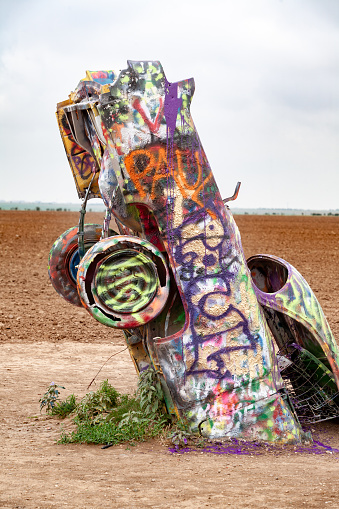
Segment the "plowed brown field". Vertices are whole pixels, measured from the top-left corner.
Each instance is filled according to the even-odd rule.
[[[131,447],[118,446],[103,450],[99,446],[79,445],[56,445],[62,427],[72,426],[39,413],[39,399],[51,381],[66,386],[65,396],[71,393],[81,396],[98,370],[108,357],[124,348],[124,340],[121,333],[97,323],[83,309],[71,306],[56,294],[49,281],[47,271],[48,253],[55,239],[68,228],[77,224],[78,213],[0,211],[1,266],[0,337],[1,359],[0,402],[1,440],[0,481],[0,508],[195,508],[206,507],[269,508],[339,508],[339,454],[328,452],[321,455],[295,453],[293,449],[256,456],[214,455],[209,453],[169,454],[167,447],[155,441]],[[339,217],[255,216],[235,216],[241,232],[245,254],[268,253],[280,256],[295,266],[309,282],[321,303],[335,337],[339,339]],[[132,392],[136,385],[136,376],[129,355],[125,351],[109,360],[97,378],[97,383],[107,378],[119,391]],[[314,437],[332,447],[339,447],[339,420],[313,425]],[[102,223],[102,214],[88,213],[85,222]]]

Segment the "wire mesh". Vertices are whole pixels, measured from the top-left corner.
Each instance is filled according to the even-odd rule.
[[[288,353],[285,349],[277,355],[278,359],[278,363],[285,386],[300,421],[304,423],[314,423],[334,418],[339,416],[339,393],[332,373],[322,362],[306,350],[295,344],[291,353],[290,347]]]

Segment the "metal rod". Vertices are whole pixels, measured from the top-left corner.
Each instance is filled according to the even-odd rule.
[[[78,249],[80,260],[82,259],[85,253],[84,238],[84,218],[85,218],[87,202],[89,197],[90,190],[92,186],[96,173],[94,172],[91,180],[86,192],[86,194],[81,207],[80,212],[79,222],[78,229]]]
[[[230,201],[234,201],[238,196],[241,184],[241,182],[237,182],[237,183],[234,194],[230,197],[223,199],[223,202],[226,203]]]

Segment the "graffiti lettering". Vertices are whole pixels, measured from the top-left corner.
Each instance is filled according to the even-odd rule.
[[[159,98],[160,103],[158,111],[155,118],[154,122],[152,122],[148,108],[144,101],[141,101],[139,97],[136,97],[132,103],[132,105],[140,114],[143,120],[149,128],[152,133],[157,133],[159,130],[164,109],[164,101],[162,97]]]
[[[201,154],[197,151],[192,155],[192,151],[175,149],[170,166],[168,163],[166,148],[161,146],[154,146],[147,149],[136,150],[127,155],[124,160],[125,167],[139,194],[142,199],[148,195],[152,201],[160,197],[158,187],[163,179],[162,187],[165,187],[167,180],[172,177],[177,185],[184,199],[190,199],[196,203],[199,207],[204,207],[203,196],[202,196],[205,186],[210,182],[212,186],[214,181],[211,171],[206,166],[201,164]],[[214,218],[215,214],[210,208],[206,211]],[[198,172],[195,171],[197,166]]]
[[[74,169],[77,171],[81,179],[86,180],[89,178],[93,170],[94,162],[93,158],[90,154],[83,151],[78,145],[74,145],[74,150],[72,147],[71,156],[70,155],[72,161]]]

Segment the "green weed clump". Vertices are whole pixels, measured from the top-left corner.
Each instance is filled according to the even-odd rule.
[[[163,393],[158,375],[151,367],[140,374],[138,388],[134,396],[121,394],[106,380],[102,383],[97,391],[89,393],[77,402],[75,396],[71,395],[64,401],[53,401],[53,407],[47,409],[48,413],[63,418],[70,414],[74,415],[73,421],[76,426],[75,432],[67,433],[62,433],[59,443],[70,443],[117,444],[125,442],[132,442],[143,441],[160,435],[170,423],[170,418],[166,411]]]
[[[53,415],[57,416],[61,418],[65,418],[71,414],[72,413],[73,413],[76,408],[77,403],[74,394],[72,394],[65,399],[67,400],[61,401],[56,401],[55,405],[53,407],[50,412],[51,415]]]
[[[87,421],[94,424],[98,422],[111,411],[118,406],[120,395],[118,391],[105,380],[97,391],[88,393],[78,404],[76,408],[76,416],[79,421]]]
[[[96,424],[92,424],[87,421],[80,422],[75,418],[74,422],[76,423],[77,429],[69,434],[63,433],[58,443],[81,443],[104,444],[114,445],[126,442],[139,442],[161,435],[166,423],[160,420],[147,421],[143,420],[137,421],[136,420],[124,422],[121,426],[111,421],[104,421]]]

